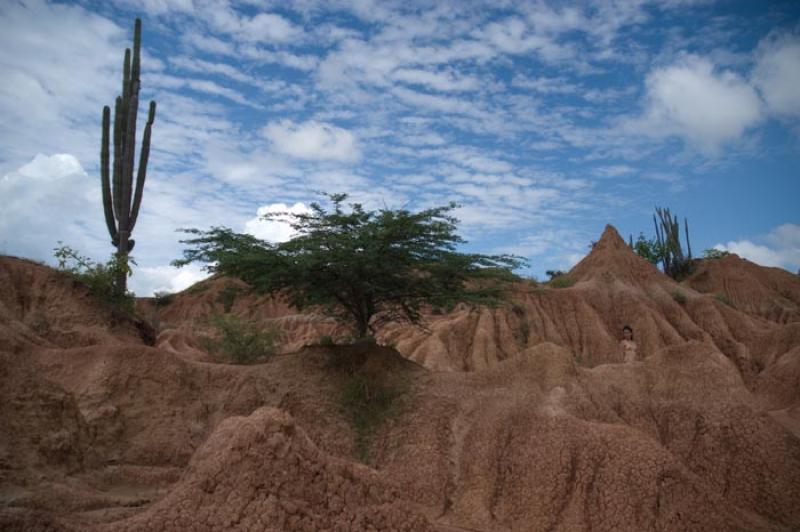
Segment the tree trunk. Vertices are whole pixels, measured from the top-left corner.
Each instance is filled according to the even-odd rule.
[[[370,318],[363,319],[365,318],[359,318],[357,322],[357,331],[358,339],[366,338],[369,332],[369,327],[368,323]]]

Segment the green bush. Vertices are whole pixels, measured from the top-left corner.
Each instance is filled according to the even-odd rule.
[[[168,305],[172,303],[174,299],[174,294],[166,291],[159,291],[154,293],[153,298],[156,307],[160,308]]]
[[[679,290],[676,290],[672,292],[672,296],[675,301],[679,304],[684,306],[687,302],[687,296],[683,292]]]
[[[233,284],[229,283],[224,286],[220,291],[217,297],[217,301],[223,304],[224,313],[229,313],[237,297],[242,291],[240,288]]]
[[[376,378],[359,373],[355,373],[348,376],[340,394],[340,402],[344,412],[356,430],[356,444],[359,457],[366,462],[368,455],[368,450],[370,438],[391,413],[393,406],[400,393],[397,389],[389,387]]]
[[[713,249],[708,249],[704,250],[703,255],[704,259],[719,259],[730,255],[730,252],[716,249],[712,248]]]
[[[733,303],[732,302],[726,293],[722,292],[719,292],[714,294],[715,299],[729,306],[734,307]]]
[[[128,291],[120,295],[115,289],[115,281],[119,272],[124,271],[128,277],[131,273],[129,264],[135,264],[132,258],[128,256],[127,261],[118,260],[116,256],[112,256],[105,264],[96,262],[89,258],[81,255],[68,245],[62,245],[54,250],[54,255],[58,262],[58,270],[70,276],[76,281],[87,288],[90,294],[98,300],[109,307],[115,318],[132,317],[135,312],[134,294]]]
[[[661,260],[662,262],[665,253],[664,246],[654,239],[647,239],[643,233],[640,234],[637,240],[633,245],[633,249],[638,255],[654,265],[657,265]]]
[[[263,361],[274,353],[276,344],[280,337],[279,331],[271,328],[265,329],[252,321],[232,315],[217,315],[211,318],[211,322],[216,329],[217,338],[207,338],[204,345],[213,355],[222,355],[235,364],[251,364]]]
[[[564,276],[554,277],[548,284],[554,288],[564,288],[569,287],[575,284],[576,280],[572,278]]]

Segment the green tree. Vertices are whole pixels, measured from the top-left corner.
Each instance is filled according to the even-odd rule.
[[[730,252],[724,250],[720,250],[715,248],[705,249],[703,253],[703,258],[708,259],[718,259],[723,258],[730,255]]]
[[[127,293],[128,256],[135,243],[131,236],[140,209],[150,149],[151,129],[155,118],[156,102],[150,101],[148,116],[143,135],[139,162],[134,185],[134,168],[140,77],[141,20],[137,18],[135,22],[132,58],[130,49],[125,49],[123,69],[122,94],[117,97],[115,102],[113,136],[113,166],[110,161],[110,152],[111,112],[108,106],[103,107],[101,149],[101,187],[105,219],[113,247],[117,247],[116,258],[121,266],[115,276],[116,293],[121,297]]]
[[[196,237],[181,241],[190,246],[174,264],[180,266],[195,262],[205,262],[209,271],[240,278],[260,292],[283,292],[296,307],[319,306],[328,314],[351,323],[358,337],[364,337],[390,321],[403,320],[420,324],[422,305],[445,306],[455,301],[492,304],[502,297],[503,281],[515,278],[511,271],[525,262],[516,256],[459,253],[456,248],[465,241],[456,233],[457,220],[449,213],[458,205],[451,204],[414,213],[407,210],[365,210],[359,203],[349,204],[349,210],[344,208],[346,194],[326,195],[332,204],[332,210],[327,210],[318,203],[312,203],[308,214],[276,213],[265,215],[266,219],[288,221],[297,235],[286,243],[273,244],[223,227],[213,227],[208,231],[193,229],[183,230]]]
[[[640,256],[647,260],[651,263],[656,265],[663,260],[663,246],[659,242],[654,239],[647,239],[643,233],[641,233],[633,246],[633,250]]]

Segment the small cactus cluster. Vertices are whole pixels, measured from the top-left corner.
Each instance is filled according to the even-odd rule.
[[[110,163],[110,155],[111,111],[108,106],[103,107],[101,150],[101,184],[105,219],[112,242],[117,249],[117,259],[127,264],[128,253],[133,249],[135,241],[130,238],[137,219],[141,203],[150,149],[151,129],[155,118],[156,102],[150,101],[147,122],[144,130],[134,191],[134,165],[136,145],[136,126],[140,85],[141,20],[137,18],[135,23],[132,55],[130,49],[125,49],[123,72],[122,94],[116,98],[114,113],[113,142],[113,168]],[[121,271],[116,280],[116,290],[120,293],[126,293],[127,271]]]
[[[689,239],[688,220],[684,218],[684,224],[688,254],[684,255],[680,241],[680,229],[677,215],[673,216],[668,208],[656,207],[656,212],[653,217],[656,233],[656,237],[659,248],[663,252],[661,256],[664,272],[672,278],[676,278],[687,273],[692,259],[692,254]]]

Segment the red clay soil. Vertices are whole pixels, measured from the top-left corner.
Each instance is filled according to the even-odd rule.
[[[719,259],[703,259],[695,262],[695,271],[685,283],[698,292],[710,294],[730,302],[733,306],[750,314],[754,314],[779,323],[800,322],[800,276],[779,268],[763,267],[732,254]]]
[[[43,266],[17,259],[0,257],[0,530],[797,530],[800,523],[800,323],[749,299],[792,293],[794,278],[749,264],[739,269],[736,257],[706,263],[689,279],[679,285],[633,254],[610,226],[590,254],[567,274],[576,283],[564,289],[524,282],[514,285],[510,304],[491,309],[461,306],[446,314],[429,316],[427,331],[405,325],[390,327],[378,339],[398,347],[302,347],[327,335],[342,338],[348,331],[325,318],[293,310],[278,299],[250,294],[244,285],[218,277],[175,296],[168,302],[141,301],[139,309],[162,329],[155,347],[146,347],[134,325],[113,324],[107,311],[66,277]],[[227,312],[281,329],[284,353],[250,367],[219,363],[204,351],[202,337],[211,332],[210,315]],[[367,435],[356,430],[342,400],[354,373],[388,382],[398,396],[393,406]],[[634,327],[639,359],[623,365],[618,342],[623,324]],[[739,286],[727,299],[713,295],[735,277]]]

